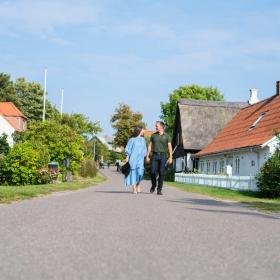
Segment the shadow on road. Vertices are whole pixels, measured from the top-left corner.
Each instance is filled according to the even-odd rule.
[[[130,191],[94,191],[100,193],[116,194],[127,194],[131,195],[133,193]],[[146,192],[142,192],[139,194],[137,195],[147,194],[151,194]]]
[[[212,206],[220,206],[227,207],[232,206],[231,204],[220,201],[207,199],[202,199],[186,198],[182,198],[184,199],[172,200],[168,200],[169,202],[184,203],[195,204],[199,205]]]
[[[205,199],[183,198],[185,199],[173,200],[166,200],[167,202],[176,203],[189,204],[193,204],[203,206],[209,206],[226,207],[224,208],[230,207],[234,207],[239,204],[227,203],[220,201]],[[278,219],[280,218],[269,214],[263,214],[254,212],[235,210],[237,211],[229,210],[219,210],[203,208],[193,208],[189,207],[186,209],[196,211],[213,213],[218,214],[216,213],[231,214],[235,214],[251,216],[255,216],[263,218],[280,220]]]

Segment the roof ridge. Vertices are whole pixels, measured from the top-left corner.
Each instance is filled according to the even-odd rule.
[[[178,101],[178,105],[200,106],[215,107],[232,107],[240,108],[240,109],[245,107],[249,104],[247,102],[225,101],[204,100],[188,99],[179,99]]]

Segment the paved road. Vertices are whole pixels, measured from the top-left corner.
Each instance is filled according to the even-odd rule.
[[[100,186],[74,192],[59,193],[31,200],[13,203],[9,205],[0,205],[0,279],[60,279],[130,279],[147,279],[151,280],[162,279],[189,279],[193,280],[206,279],[252,279],[257,280],[280,279],[280,219],[253,211],[233,204],[220,202],[202,196],[186,193],[172,188],[164,189],[164,196],[148,194],[149,184],[145,181],[142,194],[136,195],[127,192],[122,185],[122,177],[114,171],[104,170],[109,180]]]

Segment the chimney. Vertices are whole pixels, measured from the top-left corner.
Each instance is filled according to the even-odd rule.
[[[276,84],[276,95],[280,95],[280,81],[277,81]]]
[[[259,102],[258,95],[257,97],[258,93],[258,90],[256,89],[250,89],[250,97],[248,102],[251,106],[252,105],[258,102]]]

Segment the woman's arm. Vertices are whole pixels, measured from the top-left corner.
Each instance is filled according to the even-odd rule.
[[[131,155],[133,143],[132,144],[133,140],[131,139],[130,139],[127,144],[125,148],[125,155],[127,156],[125,160],[125,162],[128,162],[129,160],[130,155]]]

